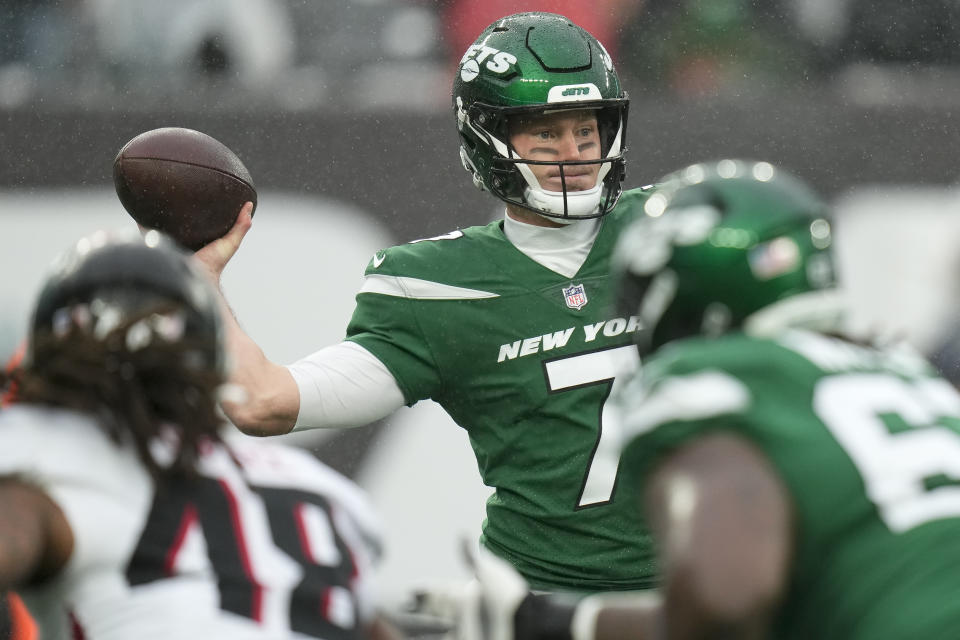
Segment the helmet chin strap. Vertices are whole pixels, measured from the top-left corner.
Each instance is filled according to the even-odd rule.
[[[541,188],[537,179],[528,165],[524,164],[515,165],[528,184],[523,190],[524,199],[528,205],[542,212],[545,217],[553,221],[567,224],[583,216],[588,216],[596,212],[600,204],[602,195],[603,181],[611,165],[605,162],[598,173],[595,185],[590,189],[575,191],[549,191]],[[564,216],[564,208],[566,200],[566,216]]]
[[[571,191],[565,192],[547,191],[537,187],[527,186],[524,190],[524,196],[527,203],[534,208],[547,213],[541,214],[549,220],[563,224],[568,224],[576,221],[582,216],[589,215],[596,212],[601,198],[601,184],[599,183],[590,189],[582,191]],[[564,200],[566,196],[567,216],[564,216]]]

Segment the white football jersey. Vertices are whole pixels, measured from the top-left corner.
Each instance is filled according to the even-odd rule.
[[[38,587],[24,590],[22,596],[41,626],[44,640],[78,636],[87,640],[200,638],[242,640],[325,638],[339,640],[358,638],[374,613],[374,596],[370,581],[380,549],[379,523],[360,488],[300,449],[248,437],[228,428],[228,448],[214,444],[202,453],[199,478],[156,487],[130,443],[116,444],[88,416],[68,411],[22,405],[0,411],[0,475],[16,475],[39,486],[63,510],[73,532],[75,544],[70,560],[57,577]],[[154,448],[162,456],[162,444]]]

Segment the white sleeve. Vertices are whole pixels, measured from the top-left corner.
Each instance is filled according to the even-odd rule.
[[[299,389],[300,407],[294,431],[316,428],[338,428],[362,426],[383,418],[405,405],[405,399],[394,377],[382,362],[368,351],[355,343],[345,341],[324,348],[292,364],[287,366]]]

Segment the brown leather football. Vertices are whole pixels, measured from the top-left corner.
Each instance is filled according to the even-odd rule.
[[[117,153],[113,168],[114,184],[121,203],[134,220],[144,227],[160,230],[187,248],[194,251],[222,236],[232,227],[243,204],[250,201],[256,209],[257,195],[250,173],[238,157],[226,146],[209,135],[188,128],[166,127],[145,132],[133,138]]]

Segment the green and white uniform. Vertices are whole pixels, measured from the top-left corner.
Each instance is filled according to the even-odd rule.
[[[387,249],[377,254],[369,265],[346,336],[378,358],[395,378],[408,405],[429,397],[439,403],[468,433],[484,483],[496,489],[489,501],[481,541],[497,554],[510,560],[536,589],[588,591],[651,587],[654,574],[648,537],[638,533],[637,516],[615,491],[616,464],[610,455],[594,455],[606,447],[617,448],[618,426],[607,402],[617,374],[636,365],[637,353],[631,342],[637,320],[613,314],[608,260],[614,243],[631,210],[647,198],[645,189],[625,193],[616,209],[605,217],[587,259],[573,278],[565,277],[535,262],[506,239],[501,221]]]
[[[692,338],[665,345],[644,365],[643,375],[623,386],[625,442],[622,458],[622,481],[634,487],[663,455],[707,431],[727,430],[749,439],[767,455],[791,494],[796,518],[795,552],[786,603],[776,620],[775,635],[779,638],[861,639],[957,638],[960,615],[960,439],[960,397],[947,382],[935,376],[923,359],[903,351],[880,351],[796,329],[782,333],[776,340],[758,339],[737,333],[716,339]]]

